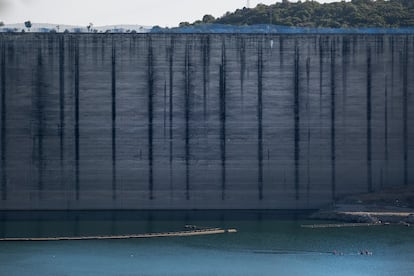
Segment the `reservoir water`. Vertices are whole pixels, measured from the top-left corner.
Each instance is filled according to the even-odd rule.
[[[86,212],[4,213],[0,214],[0,236],[5,237],[38,237],[131,234],[182,230],[184,226],[189,224],[204,227],[236,228],[238,233],[203,236],[125,240],[38,242],[0,242],[0,275],[42,275],[46,276],[63,275],[414,275],[414,228],[404,226],[389,226],[321,229],[311,229],[300,227],[305,224],[322,223],[318,221],[305,220],[306,215],[298,213],[286,214],[271,212],[229,212]],[[359,255],[360,250],[370,251],[373,255]]]

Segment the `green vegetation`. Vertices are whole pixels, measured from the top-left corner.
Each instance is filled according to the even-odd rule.
[[[315,1],[307,1],[291,3],[287,0],[283,0],[283,2],[270,5],[259,4],[255,8],[249,9],[247,8],[239,9],[232,13],[228,12],[220,18],[215,18],[210,15],[205,15],[202,20],[198,20],[192,24],[185,22],[180,23],[180,26],[207,24],[252,25],[257,24],[271,24],[288,26],[307,27],[323,27],[338,28],[361,27],[403,27],[414,26],[414,0],[355,0],[321,4]]]
[[[24,22],[26,28],[30,31],[30,30],[32,26],[32,25],[31,21],[28,21]]]

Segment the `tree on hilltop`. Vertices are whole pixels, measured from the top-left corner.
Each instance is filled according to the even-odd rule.
[[[32,25],[31,21],[28,21],[24,22],[25,27],[28,29],[29,32],[30,30],[32,26]]]

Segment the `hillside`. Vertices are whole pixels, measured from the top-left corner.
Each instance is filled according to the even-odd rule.
[[[233,12],[228,12],[221,17],[215,18],[210,15],[205,15],[202,20],[199,20],[191,24],[187,22],[180,23],[180,26],[208,24],[252,25],[259,24],[270,24],[286,26],[309,27],[346,28],[371,27],[403,27],[414,26],[414,0],[353,0],[349,2],[344,1],[324,4],[314,1],[307,1],[294,3],[284,0],[283,2],[270,5],[259,4],[254,8],[249,9],[247,8],[239,9]]]

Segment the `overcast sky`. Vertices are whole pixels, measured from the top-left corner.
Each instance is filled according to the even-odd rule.
[[[174,1],[170,0],[0,0],[0,20],[7,24],[20,23],[29,20],[38,23],[49,23],[77,25],[87,25],[90,21],[96,26],[123,24],[135,24],[153,26],[153,25],[168,26],[177,26],[179,22],[186,21],[192,22],[198,19],[201,19],[204,14],[211,14],[216,17],[223,15],[227,11],[233,11],[238,8],[246,6],[248,0],[178,0]],[[260,3],[268,4],[275,3],[277,0],[250,0],[250,6],[253,7]],[[334,2],[339,0],[319,0],[319,2]]]

